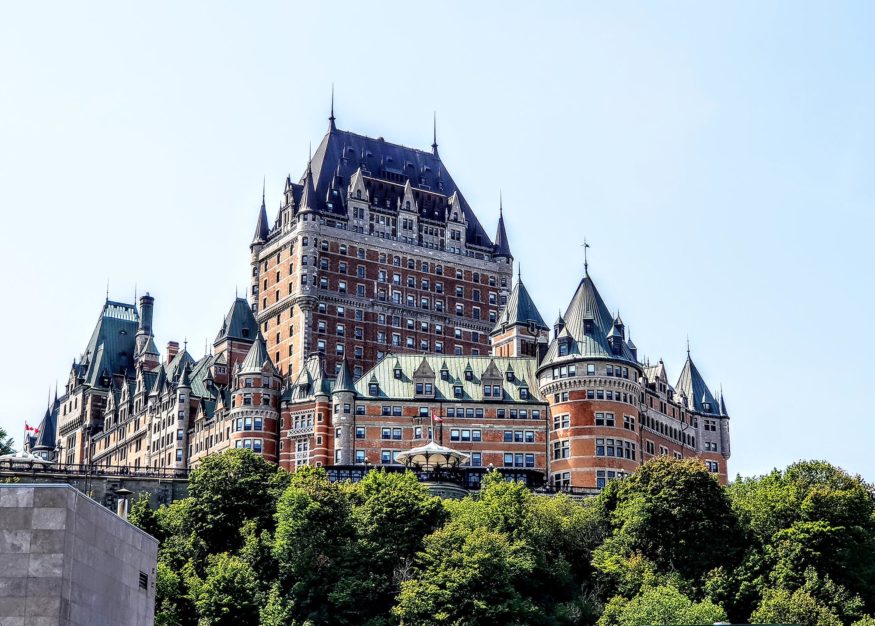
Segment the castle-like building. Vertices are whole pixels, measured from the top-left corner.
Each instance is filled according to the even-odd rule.
[[[699,457],[725,482],[730,448],[726,403],[708,387],[689,354],[677,383],[671,386],[664,364],[643,364],[620,316],[611,314],[587,269],[563,314],[548,328],[519,276],[513,281],[513,261],[501,211],[494,239],[489,237],[441,162],[436,139],[428,152],[337,129],[332,111],[327,132],[298,183],[286,179],[283,200],[271,224],[263,196],[252,244],[250,298],[233,301],[210,351],[199,359],[172,340],[161,355],[152,328],[154,299],[147,294],[136,305],[106,301],[84,352],[73,363],[63,393],[48,405],[37,436],[27,439],[26,450],[62,465],[149,472],[182,471],[196,466],[206,456],[233,447],[245,447],[290,470],[305,465],[323,466],[339,478],[373,466],[398,464],[398,454],[436,440],[468,456],[461,474],[472,488],[488,466],[531,484],[598,489],[654,456]]]

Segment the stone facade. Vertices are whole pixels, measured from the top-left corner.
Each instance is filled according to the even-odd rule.
[[[4,626],[149,626],[153,624],[158,541],[67,485],[0,485],[0,603],[0,623]]]

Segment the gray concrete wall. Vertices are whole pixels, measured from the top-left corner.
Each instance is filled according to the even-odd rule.
[[[151,537],[68,485],[0,485],[0,626],[152,626],[154,617],[155,583],[158,541]],[[147,575],[146,589],[140,587],[140,572]]]

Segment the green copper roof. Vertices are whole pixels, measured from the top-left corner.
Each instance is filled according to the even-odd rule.
[[[240,373],[260,373],[264,371],[265,366],[269,366],[270,370],[275,368],[269,356],[265,341],[259,333],[242,363],[239,368]]]
[[[243,298],[236,298],[225,318],[214,342],[216,344],[224,340],[229,339],[248,341],[254,341],[258,333],[259,328],[257,322],[247,301]]]
[[[130,376],[134,376],[134,359],[136,348],[135,337],[140,319],[134,305],[106,301],[100,316],[85,351],[80,360],[80,365],[84,372],[85,382],[92,386],[99,386],[101,376],[121,373],[127,371]]]
[[[549,346],[542,363],[542,367],[550,365],[555,362],[578,360],[582,358],[600,358],[627,361],[637,365],[637,361],[623,340],[619,354],[614,354],[608,340],[614,326],[614,320],[589,275],[587,273],[580,283],[563,317],[564,325],[559,334],[559,338],[554,337]],[[559,354],[559,343],[562,338],[568,338],[569,347],[567,356]],[[592,322],[592,332],[586,333],[587,321]],[[615,328],[615,336],[620,333]]]
[[[483,402],[482,378],[493,363],[497,376],[490,383],[501,384],[505,402],[542,403],[536,392],[536,360],[528,357],[456,356],[406,354],[397,356],[397,363],[401,365],[402,376],[399,380],[394,374],[394,362],[384,359],[363,375],[355,385],[359,396],[364,398],[411,399],[415,398],[415,384],[413,375],[425,360],[435,373],[435,399],[448,402],[473,401]],[[515,373],[514,379],[511,383],[502,374],[511,364]],[[379,385],[379,394],[375,396],[370,395],[369,384],[374,381]],[[529,389],[529,400],[520,400],[519,390],[522,386]],[[461,387],[462,398],[455,397],[455,387]],[[443,379],[440,373],[442,369],[448,372],[447,380]],[[471,374],[468,381],[466,370]]]
[[[506,305],[499,315],[497,323],[492,332],[493,334],[502,331],[504,327],[518,324],[527,326],[531,323],[540,329],[549,330],[524,285],[519,278],[508,298]]]

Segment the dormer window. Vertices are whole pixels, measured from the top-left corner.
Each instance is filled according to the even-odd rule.
[[[395,368],[393,371],[394,378],[400,380],[402,377],[402,370],[399,368]]]
[[[249,329],[244,327],[243,329],[242,327],[241,333],[244,338],[248,338],[249,336]]]
[[[369,390],[369,395],[374,396],[380,395],[379,394],[379,387],[378,383],[370,383],[368,388]]]
[[[473,372],[470,370],[466,370],[465,373],[465,380],[468,381],[472,381],[473,379]]]
[[[593,333],[594,329],[594,325],[593,320],[589,319],[585,319],[587,320],[584,320],[584,332],[588,335]]]
[[[463,396],[463,388],[461,385],[457,385],[453,387],[454,398],[462,398]]]
[[[449,371],[447,370],[441,370],[440,373],[441,380],[445,381],[449,380]]]
[[[529,392],[528,388],[522,386],[519,390],[519,396],[521,400],[527,400],[529,397]]]
[[[710,412],[711,410],[711,403],[707,402],[703,403],[703,409],[706,411]]]

